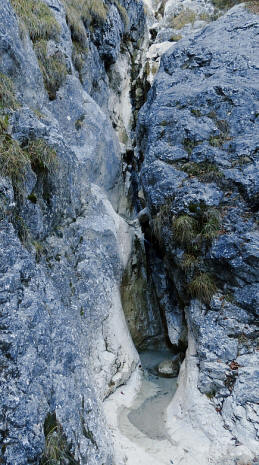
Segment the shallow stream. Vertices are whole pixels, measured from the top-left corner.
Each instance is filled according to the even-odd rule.
[[[130,408],[123,408],[119,414],[119,428],[121,433],[143,450],[147,454],[156,460],[157,465],[168,464],[166,465],[174,464],[172,451],[173,442],[168,433],[166,427],[166,410],[176,390],[176,384],[177,378],[165,378],[157,375],[156,367],[163,360],[168,359],[173,355],[169,352],[150,351],[146,351],[140,354],[144,375],[140,390],[134,400]],[[128,462],[125,458],[125,463],[132,465],[142,465],[143,461],[141,456],[137,455],[133,461],[131,456]],[[123,389],[121,392],[123,396]]]

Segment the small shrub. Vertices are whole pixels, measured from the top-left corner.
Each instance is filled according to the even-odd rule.
[[[175,239],[180,243],[184,245],[187,245],[193,241],[197,235],[198,228],[198,224],[196,219],[188,215],[182,215],[177,218],[174,219],[172,225]]]
[[[192,10],[187,8],[187,9],[181,11],[180,14],[175,17],[172,21],[172,27],[175,29],[179,30],[183,28],[186,25],[191,23],[192,24],[195,22],[196,18],[196,13]]]
[[[214,390],[210,390],[212,391],[209,391],[205,393],[208,399],[210,399],[210,400],[214,398],[216,394],[216,391]]]
[[[213,295],[216,291],[216,286],[213,280],[209,274],[206,273],[202,273],[197,276],[189,283],[188,288],[190,296],[194,298],[198,298],[198,299],[207,304],[209,304],[211,299]]]
[[[162,246],[162,233],[163,225],[164,227],[167,223],[170,224],[171,212],[171,200],[169,199],[164,203],[166,204],[162,205],[159,211],[153,220],[152,225],[153,223],[153,231],[155,236],[161,244]]]
[[[84,47],[77,41],[73,40],[72,58],[75,69],[77,70],[79,74],[79,78],[82,83],[82,72],[84,64],[88,53],[88,49],[85,45]]]
[[[48,40],[49,39],[58,39],[60,34],[60,27],[50,9],[43,1],[39,0],[11,0],[11,3],[16,12],[18,16],[22,21],[25,25],[30,37],[33,42],[42,39]]]
[[[45,87],[48,93],[50,100],[54,100],[56,98],[56,94],[58,90],[64,82],[68,73],[65,58],[63,54],[59,51],[52,55],[48,55],[47,48],[47,40],[38,40],[34,45],[35,52],[37,56],[42,74],[44,82]]]

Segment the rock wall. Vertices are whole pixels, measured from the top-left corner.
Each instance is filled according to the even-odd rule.
[[[23,12],[23,2],[4,0],[0,7],[1,91],[0,141],[3,160],[1,167],[1,327],[1,414],[0,418],[1,444],[1,463],[12,465],[48,463],[54,456],[63,463],[112,464],[112,447],[102,411],[102,400],[119,385],[126,382],[138,363],[138,355],[132,342],[123,313],[120,295],[121,278],[131,253],[134,234],[128,225],[116,212],[121,204],[125,204],[122,180],[121,146],[113,126],[116,115],[111,118],[111,102],[119,102],[121,97],[120,85],[113,90],[108,76],[116,62],[127,62],[126,74],[131,65],[131,54],[122,52],[129,42],[131,48],[141,42],[144,32],[144,14],[142,4],[134,1],[122,3],[106,3],[104,19],[98,11],[88,10],[88,17],[81,21],[78,10],[65,10],[69,3],[56,0],[30,3]],[[126,121],[121,117],[120,124],[126,134]]]
[[[173,344],[182,344],[181,337],[187,325],[192,350],[185,363],[186,374],[180,378],[180,391],[184,397],[179,408],[179,394],[174,403],[173,415],[177,411],[181,419],[188,418],[192,428],[205,431],[209,444],[203,451],[203,464],[218,457],[226,463],[233,463],[228,455],[237,457],[240,450],[250,451],[253,459],[258,453],[258,328],[258,233],[257,225],[258,191],[258,70],[256,64],[259,58],[257,44],[258,16],[238,5],[221,18],[173,46],[162,56],[160,69],[138,118],[138,160],[143,160],[139,172],[139,182],[146,200],[145,211],[149,216],[149,224],[146,228],[146,237],[153,237],[154,253],[158,250],[164,266],[169,292],[173,292],[174,309],[165,308],[169,335]],[[217,427],[213,433],[214,422],[205,420],[206,413],[194,415],[194,409],[199,409],[199,396],[206,400],[208,410],[214,407],[215,422],[229,432],[226,441],[222,439],[215,450]],[[193,463],[183,451],[184,445],[192,452],[191,439],[186,440],[186,435],[179,439],[185,463]],[[188,384],[196,363],[199,368],[192,383]],[[196,407],[193,389],[197,384]],[[199,453],[196,458],[201,461]]]

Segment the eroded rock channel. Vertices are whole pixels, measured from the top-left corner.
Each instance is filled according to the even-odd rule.
[[[114,0],[2,0],[0,7],[0,286],[0,441],[0,462],[4,465],[223,465],[258,464],[259,421],[258,362],[258,119],[259,109],[258,2],[253,0],[239,6],[238,1],[174,0],[162,1]],[[177,358],[180,369],[178,379],[157,376],[158,363]],[[159,370],[165,374],[169,363],[164,363]]]

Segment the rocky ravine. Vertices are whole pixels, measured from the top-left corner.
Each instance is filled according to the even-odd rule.
[[[174,352],[187,353],[181,369],[177,393],[168,409],[166,430],[173,440],[173,463],[235,464],[238,459],[245,465],[258,455],[258,345],[256,291],[258,256],[256,224],[257,193],[255,172],[258,149],[258,61],[256,43],[259,17],[240,6],[204,28],[213,9],[203,1],[159,4],[152,10],[135,0],[82,2],[78,0],[3,0],[0,6],[0,60],[1,240],[1,380],[0,403],[1,463],[8,465],[47,464],[51,461],[61,464],[121,465],[119,450],[114,453],[102,403],[119,386],[128,382],[129,400],[137,385],[139,357],[128,330],[122,303],[134,341],[138,346],[163,345],[168,337]],[[195,4],[198,17],[180,28],[182,38],[174,36],[182,10]],[[174,45],[162,58],[160,70],[140,112],[156,73],[161,55],[170,45]],[[170,20],[176,18],[172,29]],[[151,29],[148,35],[146,20]]]

